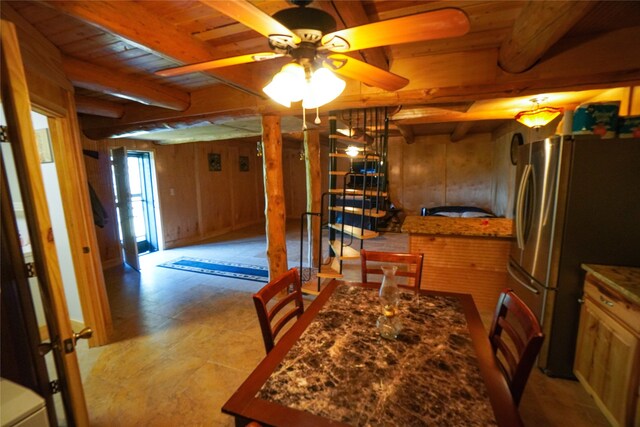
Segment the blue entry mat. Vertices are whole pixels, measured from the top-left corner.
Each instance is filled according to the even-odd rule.
[[[240,279],[267,283],[269,275],[267,267],[206,259],[187,257],[183,257],[158,265],[160,267],[176,269],[206,274],[222,276]]]

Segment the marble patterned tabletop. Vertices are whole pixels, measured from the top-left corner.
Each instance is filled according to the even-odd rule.
[[[375,326],[380,310],[376,290],[342,284],[338,288],[257,394],[259,398],[354,426],[399,426],[444,425],[490,426],[496,423],[485,385],[481,376],[465,317],[458,300],[451,297],[422,295],[417,299],[412,293],[403,293],[400,309],[403,329],[397,340],[387,340],[380,337]]]

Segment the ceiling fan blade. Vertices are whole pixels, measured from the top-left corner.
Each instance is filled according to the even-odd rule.
[[[208,61],[182,66],[164,69],[154,72],[158,75],[167,77],[180,75],[207,70],[252,62],[258,62],[281,57],[285,55],[272,52],[261,52],[258,53],[243,55]]]
[[[470,26],[467,15],[461,9],[447,8],[388,20],[345,29],[329,33],[323,36],[321,43],[326,49],[336,52],[345,52],[383,46],[459,36],[466,34],[469,30]]]
[[[341,54],[330,54],[323,62],[324,66],[338,74],[350,78],[361,81],[365,84],[383,89],[389,91],[399,90],[408,84],[409,80],[403,77],[345,55]]]
[[[274,36],[278,36],[278,39],[284,38],[289,40],[292,45],[297,45],[302,40],[285,26],[258,8],[248,1],[240,0],[225,1],[217,0],[199,0],[203,3],[223,14],[267,37]]]

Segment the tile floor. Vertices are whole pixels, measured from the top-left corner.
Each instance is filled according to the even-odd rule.
[[[97,348],[80,347],[78,353],[92,426],[232,426],[234,421],[219,409],[265,355],[251,294],[261,287],[262,283],[162,268],[158,264],[182,256],[191,256],[267,266],[263,226],[254,226],[217,238],[208,243],[141,256],[141,273],[125,268],[114,268],[105,272],[114,325],[114,338],[111,344]],[[520,410],[526,426],[608,426],[606,421],[587,394],[577,382],[548,378],[535,369],[523,398]],[[380,238],[365,242],[365,248],[393,251],[407,251],[408,236],[397,233],[385,233]],[[289,266],[297,266],[299,262],[299,224],[292,223],[287,237]],[[358,280],[359,264],[352,260],[345,268],[346,277]],[[482,313],[484,319],[490,319],[493,313]]]

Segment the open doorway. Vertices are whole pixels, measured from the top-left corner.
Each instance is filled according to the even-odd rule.
[[[119,229],[119,236],[123,246],[127,263],[136,269],[138,263],[131,260],[139,255],[155,252],[161,249],[161,241],[158,237],[160,233],[160,225],[157,198],[157,193],[153,153],[149,151],[131,151],[121,148],[111,150],[112,171]]]

